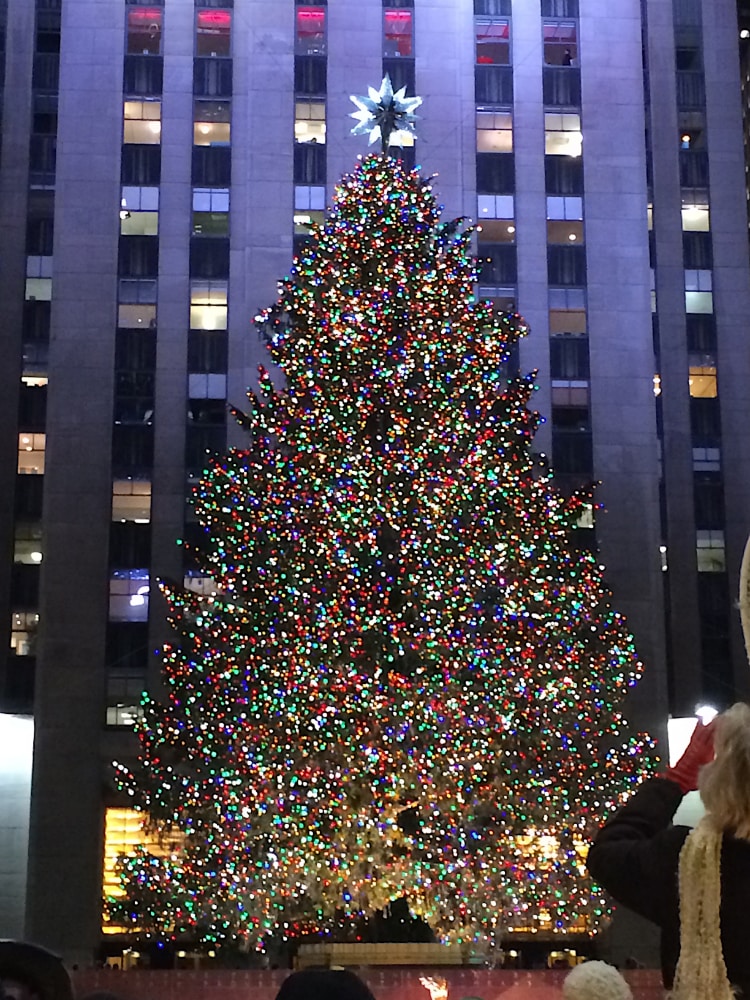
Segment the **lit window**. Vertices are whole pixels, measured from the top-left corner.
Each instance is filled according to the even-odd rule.
[[[25,301],[51,301],[52,295],[52,278],[27,278],[25,285]]]
[[[121,235],[158,235],[158,224],[159,216],[158,212],[149,212],[129,211],[123,207],[121,210],[121,216],[120,229]]]
[[[199,100],[194,103],[194,145],[220,146],[229,144],[231,137],[231,107],[229,102]]]
[[[133,211],[158,211],[159,207],[159,188],[151,186],[123,186],[121,190],[121,208]]]
[[[218,212],[194,212],[192,218],[192,234],[206,236],[229,236],[229,214]]]
[[[547,196],[547,220],[583,220],[583,199],[578,196]]]
[[[477,152],[511,152],[513,148],[512,114],[508,112],[477,111]]]
[[[128,10],[127,17],[127,53],[132,54],[148,54],[159,55],[161,50],[162,22],[162,10],[152,7],[133,7]]]
[[[475,22],[476,50],[476,64],[510,65],[510,24],[509,20],[485,19],[477,18]]]
[[[229,211],[229,188],[195,188],[193,191],[193,212],[214,212],[225,213]]]
[[[35,612],[12,612],[11,622],[10,649],[18,656],[31,656],[35,654],[37,637],[39,626],[39,614]]]
[[[208,57],[229,56],[231,52],[231,12],[227,10],[215,10],[201,10],[197,11],[196,36],[196,55]]]
[[[136,847],[141,847],[151,855],[162,858],[168,857],[178,851],[183,841],[183,835],[175,829],[170,830],[168,836],[161,839],[157,832],[147,832],[144,826],[145,817],[143,813],[135,810],[117,807],[108,807],[105,811],[105,831],[103,854],[103,879],[102,894],[104,898],[112,897],[118,898],[125,894],[118,873],[117,861],[122,855],[133,856]],[[110,924],[105,916],[102,929],[105,934],[131,933],[136,929],[131,926],[121,927]],[[143,688],[142,678],[139,685]]]
[[[702,313],[703,314],[709,314],[713,312],[713,297],[712,292],[706,291],[685,291],[685,307],[688,314]]]
[[[575,21],[545,21],[543,27],[544,49],[544,64],[554,66],[573,66],[577,64],[577,26]]]
[[[217,592],[217,588],[216,583],[213,577],[195,574],[186,574],[183,580],[184,588],[202,596],[214,596]]]
[[[516,226],[514,220],[486,219],[480,223],[478,230],[478,241],[480,244],[485,243],[515,243]]]
[[[384,11],[384,37],[383,54],[384,58],[395,57],[413,57],[413,11],[400,9],[385,9]]]
[[[709,210],[707,206],[702,206],[690,205],[682,207],[682,227],[683,231],[708,231],[710,228],[710,223]]]
[[[115,570],[110,580],[109,597],[109,618],[113,621],[144,621],[148,620],[149,594],[149,572],[144,569]]]
[[[725,545],[724,532],[716,530],[698,530],[696,534],[696,555],[698,572],[724,572],[726,568]]]
[[[40,522],[18,521],[15,526],[14,543],[14,563],[37,565],[41,563],[43,558],[41,543],[42,528]]]
[[[151,513],[151,483],[147,481],[126,479],[113,481],[112,516],[112,521],[133,521],[137,523],[149,523]]]
[[[161,101],[135,101],[129,100],[124,102],[124,121],[123,142],[127,144],[159,144],[161,140]]]
[[[708,292],[712,291],[712,271],[709,269],[685,269],[685,287],[686,291],[699,292]]]
[[[547,221],[547,240],[548,244],[566,245],[582,245],[584,242],[584,227],[582,222],[574,221]]]
[[[190,329],[217,330],[227,330],[227,282],[206,282],[192,281],[191,286]]]
[[[118,326],[125,329],[144,328],[156,329],[156,304],[124,304],[122,303],[118,305]]]
[[[295,105],[295,141],[300,143],[313,142],[325,145],[326,137],[326,106],[324,101],[297,101]]]
[[[106,726],[115,726],[132,727],[143,715],[141,703],[141,698],[144,687],[144,676],[138,673],[114,670],[107,675],[106,707]]]
[[[322,211],[325,207],[325,187],[319,186],[296,185],[294,195],[294,211],[307,210]]]
[[[595,517],[593,504],[587,503],[583,505],[583,509],[576,523],[576,528],[593,529],[595,526]]]
[[[647,207],[647,220],[648,230],[651,231],[653,230],[653,205],[649,204]]]
[[[515,204],[513,195],[478,195],[477,200],[477,205],[478,219],[480,222],[487,219],[495,219],[512,220],[515,216]]]
[[[44,473],[45,461],[46,435],[42,433],[21,433],[19,437],[18,464],[17,470],[19,474],[35,474],[40,475]]]
[[[312,225],[321,225],[324,221],[325,216],[323,211],[319,211],[294,212],[294,231],[295,235],[309,235]]]
[[[721,457],[719,448],[715,448],[693,447],[693,468],[697,471],[719,471],[721,466],[720,461]]]
[[[582,150],[582,138],[580,119],[579,114],[565,113],[546,113],[545,118],[545,153],[549,155],[564,155],[574,157],[580,157]]]
[[[300,55],[322,55],[326,53],[326,8],[322,6],[316,6],[298,5],[296,9],[296,52]]]
[[[582,288],[569,288],[551,287],[549,290],[549,306],[551,311],[559,311],[584,312],[585,308],[585,290]]]
[[[553,380],[551,384],[551,397],[552,405],[556,407],[589,407],[589,389],[587,380]]]
[[[689,369],[689,388],[690,396],[697,398],[715,398],[717,395],[717,371],[715,366],[698,366],[691,365]]]

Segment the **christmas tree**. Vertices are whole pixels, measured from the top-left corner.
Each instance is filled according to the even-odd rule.
[[[192,501],[205,533],[196,555],[211,593],[164,586],[177,639],[165,650],[165,697],[145,698],[138,765],[117,773],[152,828],[180,838],[180,848],[167,858],[140,851],[121,866],[126,896],[111,906],[116,921],[166,934],[197,933],[212,941],[234,939],[259,948],[278,930],[321,928],[380,909],[399,896],[445,940],[472,942],[517,930],[594,930],[606,908],[601,894],[584,875],[585,842],[600,820],[643,771],[651,743],[628,730],[621,703],[642,670],[623,617],[613,610],[596,556],[570,542],[592,501],[585,492],[564,499],[530,446],[539,417],[528,408],[535,382],[507,371],[511,347],[526,330],[519,316],[497,314],[476,295],[471,226],[442,222],[432,183],[385,154],[367,156],[339,185],[330,211],[281,283],[278,302],[259,318],[285,386],[279,390],[265,371],[245,416],[248,446],[211,462]]]

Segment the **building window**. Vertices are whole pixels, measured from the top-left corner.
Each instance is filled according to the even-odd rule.
[[[39,613],[32,611],[12,612],[11,619],[10,647],[16,656],[35,656],[37,638],[39,626]]]
[[[149,596],[149,574],[147,569],[124,569],[114,570],[110,579],[109,596],[109,617],[111,621],[144,621],[148,620]]]
[[[228,213],[229,209],[229,188],[195,188],[193,191],[193,211],[200,213]]]
[[[584,388],[589,377],[589,362],[588,341],[585,335],[581,334],[561,333],[563,334],[552,334],[550,340],[550,375],[553,382],[566,382],[565,388],[569,390]],[[568,395],[564,398],[553,398],[553,401],[564,405],[581,405],[587,403],[587,398],[575,397]]]
[[[478,110],[476,119],[477,135],[477,152],[512,152],[513,148],[512,113],[482,110]]]
[[[194,330],[227,330],[227,283],[220,281],[191,281],[190,327]]]
[[[122,207],[120,215],[121,219],[120,230],[121,235],[126,236],[154,236],[158,234],[158,224],[159,216],[158,212],[148,212],[130,211]]]
[[[40,475],[44,474],[45,462],[46,437],[44,433],[20,433],[19,438],[17,473],[24,474]]]
[[[411,10],[395,9],[386,7],[383,12],[384,25],[383,58],[402,57],[413,58],[413,14]]]
[[[499,243],[515,243],[516,226],[514,220],[485,219],[478,227],[478,241],[481,248],[484,243],[498,244]]]
[[[544,66],[543,71],[543,102],[545,106],[557,106],[578,107],[581,103],[581,94],[580,71],[572,66]]]
[[[325,208],[325,188],[321,186],[296,185],[294,195],[294,207],[295,211],[323,211]]]
[[[188,332],[188,373],[227,373],[228,353],[227,335],[225,330],[213,330],[193,329]]]
[[[162,12],[159,8],[138,6],[130,8],[127,13],[127,54],[161,55],[162,22]]]
[[[229,273],[229,240],[225,238],[212,238],[192,237],[190,243],[190,257],[189,268],[191,277],[213,280],[221,280],[228,279]]]
[[[230,10],[212,10],[198,10],[196,17],[196,43],[195,54],[199,57],[225,57],[231,54],[231,23],[232,15]]]
[[[587,324],[586,313],[584,308],[567,307],[551,308],[549,315],[549,327],[551,336],[562,335],[585,335],[587,331]],[[571,295],[575,294],[573,290],[568,293],[558,289],[558,294]]]
[[[548,247],[548,279],[550,285],[555,286],[575,285],[580,286],[586,284],[586,260],[584,248],[571,245],[561,246],[553,245]]]
[[[141,672],[133,673],[119,669],[107,674],[107,691],[106,726],[111,727],[123,727],[132,728],[143,715],[143,711],[140,701],[145,684],[145,678]]]
[[[512,195],[515,190],[515,167],[513,154],[491,153],[478,153],[476,159],[477,185],[477,191],[482,194]]]
[[[584,227],[582,222],[578,221],[547,221],[547,242],[551,245],[582,245],[584,242]]]
[[[696,535],[696,556],[698,572],[724,572],[726,568],[725,545],[724,532],[717,530],[697,530]]]
[[[213,101],[195,100],[194,105],[194,134],[193,141],[194,145],[203,146],[229,145],[231,137],[231,126],[230,122],[231,106],[228,101]]]
[[[225,237],[229,235],[229,213],[225,212],[194,212],[192,218],[192,235],[197,236],[208,236]]]
[[[513,220],[515,216],[515,200],[513,195],[490,195],[480,194],[477,198],[477,212],[479,221],[487,219],[494,219]]]
[[[710,215],[708,206],[702,205],[683,205],[682,210],[682,228],[684,232],[706,232],[710,230]]]
[[[477,65],[510,65],[511,61],[510,40],[510,20],[475,18],[476,53],[475,58]]]
[[[231,182],[231,149],[226,146],[193,146],[192,155],[192,183],[198,188],[227,188]]]
[[[26,302],[47,302],[51,301],[52,295],[52,278],[27,278],[25,285],[25,298]]]
[[[42,534],[41,521],[16,521],[14,536],[14,563],[36,565],[42,562],[43,556],[41,540]]]
[[[326,106],[324,101],[299,101],[295,102],[295,123],[294,127],[295,143],[311,143],[326,144]]]
[[[159,144],[161,140],[161,101],[124,101],[124,120],[123,141],[126,145],[132,143],[141,145],[148,144]]]
[[[227,378],[225,374],[217,373],[190,373],[188,377],[188,392],[190,399],[197,400],[205,399],[220,400],[226,400]]]
[[[113,481],[112,494],[112,521],[134,521],[138,523],[149,523],[151,513],[151,482],[143,480],[124,479]]]
[[[713,296],[711,291],[685,291],[685,306],[687,314],[700,313],[708,314],[713,312]]]
[[[295,50],[298,55],[326,55],[326,8],[322,6],[296,5],[296,46]]]
[[[696,398],[713,398],[717,396],[717,371],[715,365],[695,365],[691,364],[689,368],[689,388],[690,396]]]
[[[565,67],[577,65],[578,52],[577,43],[577,25],[575,21],[545,21],[543,27],[544,51],[544,63],[549,66],[561,66]]]
[[[582,155],[582,137],[580,115],[569,113],[545,113],[545,154],[550,155],[568,156],[576,158]]]
[[[551,196],[547,198],[547,220],[562,220],[579,221],[583,219],[583,199],[577,196],[569,197]]]

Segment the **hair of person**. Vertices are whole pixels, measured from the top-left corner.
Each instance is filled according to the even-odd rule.
[[[714,737],[715,759],[702,768],[699,775],[698,786],[703,803],[715,826],[724,831],[730,832],[736,837],[750,840],[750,706],[741,702],[735,704],[717,718]]]
[[[607,963],[599,961],[586,961],[573,969],[566,977],[563,984],[563,1000],[633,1000],[630,988],[617,969]]]
[[[376,1000],[369,989],[354,973],[347,970],[303,970],[292,974],[284,980],[275,1000]]]

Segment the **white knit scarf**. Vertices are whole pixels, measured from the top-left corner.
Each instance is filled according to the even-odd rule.
[[[720,921],[722,832],[713,824],[709,816],[705,816],[687,838],[680,853],[679,862],[680,934],[680,953],[670,1000],[735,1000],[735,994],[729,982],[721,944]]]

